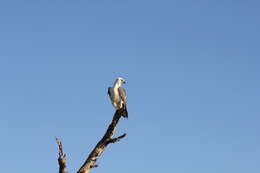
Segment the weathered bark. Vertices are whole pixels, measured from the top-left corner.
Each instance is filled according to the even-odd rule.
[[[81,167],[77,172],[78,173],[89,173],[89,171],[93,168],[98,167],[98,164],[97,166],[96,162],[98,158],[102,153],[104,151],[108,144],[117,142],[121,139],[127,135],[125,134],[115,138],[112,138],[114,134],[116,126],[124,110],[122,109],[116,111],[112,120],[112,121],[103,137],[97,144],[88,157],[84,163]]]
[[[57,138],[56,139],[56,143],[58,144],[59,150],[59,155],[58,159],[59,167],[59,173],[68,173],[66,170],[66,154],[63,153],[63,150],[61,141]]]
[[[126,136],[126,134],[124,134],[118,137],[114,138],[112,138],[115,132],[116,127],[120,119],[124,112],[124,109],[120,109],[116,111],[113,117],[112,121],[103,137],[102,138],[96,145],[95,147],[89,155],[85,162],[77,172],[78,173],[89,173],[92,168],[98,167],[98,165],[96,163],[98,158],[103,152],[108,145],[108,144],[118,142],[118,141]],[[66,154],[64,154],[62,148],[62,144],[60,140],[56,138],[56,141],[59,147],[59,156],[58,160],[59,164],[59,173],[69,173],[65,170],[66,166]]]

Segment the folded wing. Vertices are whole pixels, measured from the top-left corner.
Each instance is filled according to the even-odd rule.
[[[119,95],[122,101],[124,110],[123,116],[127,118],[128,118],[127,105],[127,101],[125,89],[121,87],[119,87],[118,90]]]

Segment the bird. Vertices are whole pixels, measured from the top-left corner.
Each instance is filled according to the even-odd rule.
[[[128,118],[127,103],[126,92],[124,88],[122,87],[121,86],[126,83],[125,79],[121,78],[123,77],[118,77],[115,81],[113,87],[109,87],[108,90],[108,94],[112,104],[116,110],[123,109],[122,117]]]

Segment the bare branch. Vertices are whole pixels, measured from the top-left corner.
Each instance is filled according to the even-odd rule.
[[[66,154],[63,153],[62,143],[56,136],[56,143],[58,144],[59,150],[59,155],[58,159],[59,167],[59,173],[68,173],[66,170]]]
[[[90,168],[97,168],[99,166],[97,165],[92,165],[94,166],[90,166]]]
[[[92,168],[97,167],[96,162],[98,158],[103,152],[107,146],[108,144],[117,142],[118,141],[126,136],[126,134],[124,134],[116,138],[112,138],[112,137],[114,134],[116,126],[124,111],[124,109],[120,109],[116,111],[113,117],[112,121],[102,139],[99,141],[86,160],[79,170],[78,169],[77,173],[89,173],[89,172]]]
[[[118,137],[110,139],[106,142],[109,144],[110,143],[114,143],[119,141],[126,136],[126,133],[124,133],[124,134]]]

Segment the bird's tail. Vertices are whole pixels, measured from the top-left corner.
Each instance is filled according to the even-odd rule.
[[[122,115],[124,118],[128,118],[128,114],[127,107],[125,104],[123,108],[124,109]]]

